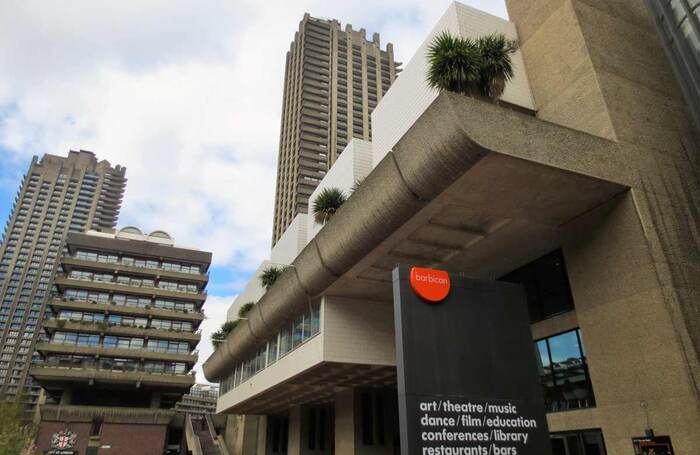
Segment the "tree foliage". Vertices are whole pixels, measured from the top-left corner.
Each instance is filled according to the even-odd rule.
[[[506,84],[514,75],[511,56],[517,49],[517,42],[506,38],[503,34],[495,33],[474,39],[454,36],[448,32],[443,32],[434,38],[427,50],[428,66],[427,82],[430,87],[441,90],[446,90],[469,95],[477,95],[493,98],[498,98],[502,95]]]
[[[234,320],[232,321],[227,321],[215,332],[211,336],[212,344],[216,350],[226,339],[229,334],[233,331],[238,324],[240,320]]]
[[[264,269],[261,274],[259,278],[261,283],[265,290],[269,290],[283,272],[285,268],[280,266],[276,266],[272,265]]]
[[[329,187],[322,190],[314,202],[313,207],[313,212],[315,221],[320,224],[325,224],[337,211],[347,199],[347,197],[343,191],[335,187]]]
[[[255,302],[248,302],[240,306],[238,313],[238,317],[241,318],[245,318],[249,311],[255,306]]]
[[[35,435],[35,427],[30,423],[23,421],[23,409],[21,403],[17,402],[0,402],[0,455],[16,455],[24,453],[32,453],[24,450],[32,446]]]

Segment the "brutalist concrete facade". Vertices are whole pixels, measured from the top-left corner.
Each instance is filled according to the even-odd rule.
[[[51,297],[47,303],[47,317],[43,327],[49,339],[35,346],[42,359],[31,367],[29,373],[44,390],[46,402],[39,406],[37,444],[40,451],[50,451],[52,434],[65,429],[78,435],[76,449],[81,453],[97,453],[99,447],[108,446],[119,454],[148,455],[172,449],[172,453],[183,453],[189,416],[179,413],[176,405],[195,383],[192,369],[197,360],[196,347],[201,337],[198,328],[203,319],[202,306],[205,300],[211,253],[189,248],[177,247],[167,233],[158,230],[146,236],[133,226],[114,232],[69,233],[53,280]]]
[[[118,165],[114,166],[105,160],[98,161],[93,152],[82,151],[69,151],[66,157],[47,154],[40,158],[34,157],[18,191],[12,211],[4,232],[0,253],[0,341],[3,350],[0,356],[0,399],[15,399],[22,396],[28,415],[34,410],[40,389],[26,373],[37,358],[33,347],[41,337],[41,326],[49,284],[61,246],[68,232],[82,232],[87,229],[112,229],[116,224],[126,183],[125,168]]]
[[[393,453],[395,426],[385,419],[380,438],[365,439],[364,423],[381,413],[366,413],[365,396],[370,403],[387,402],[395,376],[390,270],[398,263],[440,268],[483,279],[500,279],[554,251],[560,251],[571,296],[571,308],[532,321],[533,347],[566,333],[575,332],[594,399],[548,412],[547,420],[556,450],[564,450],[568,435],[590,453],[620,455],[634,453],[632,439],[649,431],[670,437],[676,453],[695,453],[700,445],[700,228],[700,141],[644,0],[509,0],[509,15],[517,28],[536,111],[523,113],[493,102],[442,92],[382,159],[359,188],[307,246],[222,346],[204,363],[206,377],[223,383],[219,412],[268,415],[256,424],[268,437],[254,449],[258,453],[334,453]],[[270,361],[270,347],[313,304],[320,304],[320,332]],[[318,423],[325,412],[333,415],[332,432]],[[273,436],[287,430],[284,445]],[[319,448],[319,433],[327,439]],[[561,369],[570,358],[552,367]]]
[[[298,213],[307,213],[308,198],[338,156],[354,136],[368,141],[371,137],[370,114],[396,78],[399,64],[394,60],[392,43],[388,43],[385,49],[381,49],[379,35],[375,33],[369,41],[364,29],[354,30],[349,23],[342,30],[339,21],[314,18],[307,13],[302,20],[286,58],[282,120],[280,135],[276,197],[272,243],[275,244]]]

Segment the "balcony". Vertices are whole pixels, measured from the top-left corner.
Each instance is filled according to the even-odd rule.
[[[195,376],[191,374],[183,374],[140,371],[132,371],[89,368],[48,365],[37,365],[30,368],[29,375],[43,384],[51,382],[86,382],[102,384],[134,384],[142,386],[162,387],[187,391],[195,382]]]
[[[82,269],[87,269],[111,272],[121,272],[152,277],[172,279],[197,282],[206,286],[209,278],[208,274],[201,274],[187,273],[157,268],[151,268],[131,266],[122,264],[87,260],[70,257],[62,257],[61,262],[64,271],[69,271],[74,267],[78,267]]]
[[[112,281],[90,281],[86,280],[72,279],[63,274],[57,274],[54,283],[62,292],[66,287],[102,291],[122,292],[127,293],[154,297],[160,297],[191,301],[204,302],[207,296],[206,291],[197,293],[184,292],[165,289],[154,287],[144,287],[128,285]]]
[[[79,422],[92,422],[94,418],[101,418],[104,423],[118,423],[168,425],[178,421],[181,428],[182,424],[182,415],[173,410],[161,409],[118,407],[88,406],[60,405],[41,405],[39,410],[42,421]]]
[[[57,330],[76,331],[86,333],[98,333],[108,335],[123,335],[143,338],[147,340],[151,338],[166,340],[189,341],[193,347],[201,340],[201,333],[197,332],[175,331],[151,328],[120,325],[115,325],[106,323],[86,322],[73,321],[60,319],[51,319],[44,322],[43,326],[47,333],[52,334]]]
[[[176,320],[191,321],[195,327],[204,319],[204,315],[200,312],[188,312],[149,307],[139,307],[120,305],[104,302],[72,300],[66,299],[51,299],[48,304],[54,311],[61,309],[96,311],[102,312],[106,315],[112,314],[133,315],[172,319]]]
[[[133,349],[110,347],[105,347],[101,345],[81,345],[50,343],[43,342],[37,344],[35,349],[43,355],[54,353],[57,354],[75,354],[90,355],[123,358],[131,358],[182,362],[193,365],[197,360],[198,356],[198,352],[194,351],[187,353],[161,352],[145,348],[141,349]]]

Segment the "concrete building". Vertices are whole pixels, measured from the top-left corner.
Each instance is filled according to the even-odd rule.
[[[392,43],[387,44],[385,50],[381,49],[379,35],[375,33],[371,40],[367,39],[365,29],[355,30],[348,23],[343,30],[337,20],[313,18],[307,13],[302,20],[286,58],[282,115],[278,161],[275,210],[273,222],[273,246],[298,214],[307,212],[308,198],[352,138],[370,140],[372,136],[370,115],[396,78],[399,64],[394,60]]]
[[[42,336],[40,328],[50,281],[62,244],[68,232],[82,232],[88,229],[111,229],[116,225],[126,181],[124,167],[111,165],[108,161],[98,161],[91,151],[71,151],[66,157],[45,154],[41,159],[33,158],[20,186],[0,246],[0,362],[0,399],[15,399],[22,396],[27,413],[32,413],[41,390],[27,374],[31,364],[37,357],[34,351],[35,344]]]
[[[180,401],[175,406],[175,410],[186,413],[197,414],[216,414],[216,403],[219,391],[218,386],[206,384],[195,384],[188,393],[184,395]]]
[[[31,367],[30,374],[44,389],[47,399],[39,408],[40,423],[37,444],[40,451],[52,449],[52,437],[64,429],[76,436],[75,449],[82,454],[98,453],[98,448],[108,446],[114,453],[131,454],[182,453],[189,419],[173,409],[195,382],[191,370],[197,360],[196,346],[201,338],[198,328],[203,319],[202,306],[205,300],[211,253],[176,246],[167,233],[159,230],[146,235],[135,227],[126,227],[114,233],[90,231],[86,234],[70,233],[52,283],[52,294],[48,302],[48,317],[42,327],[50,339],[35,346],[44,361]]]
[[[310,232],[291,265],[203,366],[206,378],[222,383],[217,411],[233,415],[242,439],[231,444],[241,453],[340,454],[397,453],[396,367],[391,271],[398,264],[440,268],[476,278],[519,282],[526,288],[533,347],[537,355],[554,455],[578,453],[620,455],[634,453],[633,438],[652,434],[669,437],[676,454],[696,453],[700,444],[700,211],[700,137],[645,0],[507,0],[512,30],[518,35],[522,62],[511,85],[522,79],[522,99],[533,103],[495,102],[444,92],[431,94],[420,75],[410,78],[413,65],[423,65],[420,50],[374,111],[373,154],[378,157],[369,175],[332,219],[314,235]],[[472,29],[503,30],[504,21],[455,3],[432,33],[457,22],[460,35]]]
[[[648,5],[652,12],[664,46],[679,84],[685,96],[689,108],[695,119],[696,126],[700,127],[700,3],[693,0],[646,0]]]

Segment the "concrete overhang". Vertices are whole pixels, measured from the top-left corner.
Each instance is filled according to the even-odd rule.
[[[80,383],[99,386],[104,385],[108,387],[116,385],[127,385],[133,387],[153,387],[165,391],[186,393],[195,382],[194,376],[190,375],[163,374],[146,372],[126,371],[109,371],[86,368],[68,368],[44,365],[40,365],[31,368],[29,374],[47,389],[52,389],[54,384],[59,384],[62,388],[67,384],[73,384]]]
[[[398,263],[438,267],[475,277],[494,278],[560,245],[563,228],[568,222],[626,191],[632,178],[620,159],[623,150],[614,142],[539,120],[533,116],[485,101],[449,93],[442,93],[371,173],[337,213],[306,247],[249,314],[248,320],[238,326],[204,364],[204,375],[211,381],[218,381],[231,372],[234,366],[306,308],[310,299],[325,295],[375,300],[390,300],[392,296],[390,272]]]

